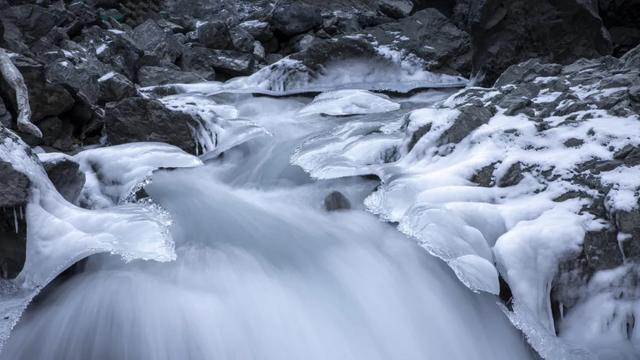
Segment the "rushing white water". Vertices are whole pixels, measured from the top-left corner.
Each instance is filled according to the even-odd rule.
[[[362,210],[362,201],[377,183],[362,178],[314,182],[299,168],[289,165],[289,158],[303,138],[328,129],[344,119],[315,117],[301,120],[295,115],[310,99],[275,99],[246,97],[234,100],[241,116],[266,128],[272,135],[254,139],[199,168],[157,172],[147,190],[154,200],[173,215],[172,235],[176,242],[177,261],[170,263],[135,262],[124,264],[114,257],[93,257],[85,270],[41,297],[19,323],[0,356],[4,360],[63,359],[67,360],[106,359],[417,359],[526,359],[532,356],[524,340],[495,305],[497,298],[473,293],[460,284],[450,269],[391,227]],[[354,206],[352,210],[329,213],[322,209],[323,197],[335,189],[343,192]]]

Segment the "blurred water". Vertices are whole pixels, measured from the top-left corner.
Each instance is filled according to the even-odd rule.
[[[27,313],[14,332],[0,358],[8,360],[167,359],[523,359],[532,357],[525,342],[495,306],[496,298],[472,293],[461,285],[449,269],[392,228],[357,207],[353,210],[328,213],[322,209],[322,200],[331,190],[340,190],[357,206],[376,183],[357,179],[329,182],[314,182],[299,169],[289,165],[289,157],[298,141],[343,119],[315,118],[299,122],[293,115],[305,99],[248,98],[235,103],[242,114],[271,131],[274,136],[255,139],[201,168],[158,172],[147,190],[155,200],[174,216],[173,234],[179,259],[172,263],[135,262],[127,264],[109,256],[92,258],[86,270],[53,290]]]

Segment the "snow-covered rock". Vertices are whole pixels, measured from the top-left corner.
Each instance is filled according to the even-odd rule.
[[[607,355],[638,356],[638,340],[635,324],[625,319],[636,319],[639,299],[628,274],[638,270],[630,264],[639,261],[640,221],[638,200],[640,189],[637,150],[640,145],[640,104],[629,90],[639,78],[640,69],[628,65],[629,59],[602,58],[597,60],[582,60],[566,66],[531,61],[514,66],[502,75],[493,89],[467,88],[452,96],[437,107],[402,111],[387,117],[386,121],[353,121],[339,126],[330,133],[307,140],[292,157],[292,163],[299,165],[316,178],[328,178],[373,174],[381,179],[382,185],[364,201],[367,207],[387,221],[399,223],[399,229],[414,238],[425,248],[448,263],[462,281],[473,290],[498,293],[499,275],[506,281],[512,294],[509,317],[523,330],[536,350],[545,358],[582,358],[588,354],[578,347],[596,349],[604,343],[589,343],[598,334],[608,334],[609,344],[625,343],[615,353],[609,345]],[[601,272],[627,268],[617,279],[626,285],[612,302],[590,316],[584,326],[595,330],[588,336],[575,322],[580,313],[594,309],[593,296],[612,296],[614,289],[603,293],[590,291]],[[618,324],[627,330],[617,332]]]

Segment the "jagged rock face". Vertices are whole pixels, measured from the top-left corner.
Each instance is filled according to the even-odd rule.
[[[611,53],[611,41],[596,10],[590,1],[584,2],[574,0],[552,1],[512,1],[504,2],[495,0],[458,0],[455,5],[452,17],[458,24],[469,32],[473,40],[473,62],[474,72],[484,75],[486,84],[491,84],[508,66],[536,57],[540,58],[545,62],[568,64],[582,57],[593,58]]]
[[[164,106],[160,101],[135,97],[125,99],[119,102],[106,104],[105,131],[108,141],[113,145],[142,141],[149,141],[162,142],[177,146],[188,152],[195,153],[196,149],[196,143],[193,137],[193,131],[199,124],[193,116],[180,112],[171,110]]]
[[[597,0],[600,15],[611,36],[613,47],[613,56],[621,56],[640,43],[640,22],[637,20],[640,19],[640,1],[634,0]]]

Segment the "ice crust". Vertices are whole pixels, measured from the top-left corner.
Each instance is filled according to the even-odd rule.
[[[83,151],[74,156],[75,160],[80,164],[80,170],[85,173],[86,181],[80,196],[80,203],[87,208],[97,209],[111,207],[123,203],[137,190],[138,185],[146,180],[154,170],[161,168],[195,167],[203,164],[199,158],[183,151],[177,147],[168,144],[149,142],[141,142],[91,149]],[[49,153],[43,156],[51,156]]]
[[[192,130],[199,149],[204,158],[213,158],[233,147],[259,136],[269,135],[268,131],[249,120],[240,118],[237,109],[230,105],[223,105],[219,104],[207,94],[193,91],[185,94],[180,94],[163,97],[159,100],[170,109],[194,115],[195,119],[200,122],[199,126]],[[209,89],[205,86],[199,85],[201,90]],[[189,90],[195,90],[191,86]]]

